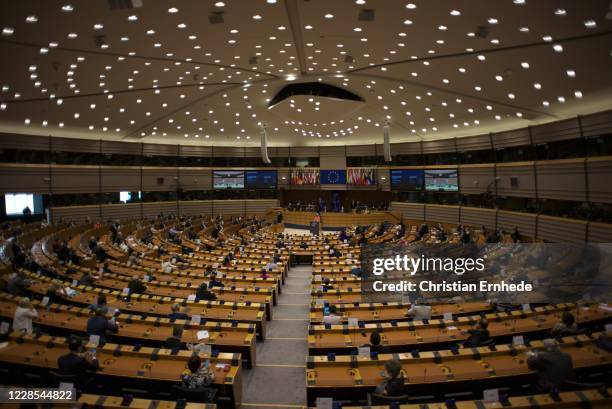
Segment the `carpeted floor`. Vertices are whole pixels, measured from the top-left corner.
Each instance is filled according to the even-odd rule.
[[[307,340],[308,318],[310,296],[309,292],[312,273],[312,266],[294,266],[289,272],[277,305],[274,309],[273,320],[267,324],[267,338],[257,346],[257,363],[255,368],[244,371],[242,409],[297,409],[306,407],[306,392],[305,365],[307,353]]]

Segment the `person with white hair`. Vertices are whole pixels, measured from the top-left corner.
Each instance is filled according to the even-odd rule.
[[[528,352],[528,356],[527,363],[530,369],[537,371],[538,377],[538,389],[544,392],[548,392],[554,390],[561,390],[566,381],[573,380],[574,376],[572,359],[570,355],[561,351],[558,342],[553,339],[545,339],[543,342],[544,351],[538,351],[536,350]]]
[[[33,330],[32,320],[35,318],[38,318],[38,314],[32,305],[29,298],[23,296],[20,300],[14,314],[13,325],[13,331],[20,331],[24,332],[28,334],[32,334]]]

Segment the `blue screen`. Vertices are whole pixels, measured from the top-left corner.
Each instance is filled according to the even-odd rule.
[[[406,190],[419,191],[423,190],[424,178],[424,174],[423,170],[401,169],[393,169],[390,171],[391,185],[392,189],[399,190]]]
[[[320,184],[346,184],[346,170],[320,170]]]
[[[277,185],[277,171],[273,170],[266,170],[262,171],[247,171],[245,181],[246,179],[246,189],[276,189]]]

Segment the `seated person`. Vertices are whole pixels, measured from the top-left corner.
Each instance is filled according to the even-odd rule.
[[[468,348],[472,348],[477,347],[485,343],[490,340],[490,335],[488,329],[488,322],[485,318],[481,318],[475,325],[474,327],[466,332],[469,336],[467,340],[464,342],[464,346]]]
[[[413,318],[413,320],[429,320],[431,316],[431,306],[427,305],[423,305],[415,303],[413,303],[411,307],[407,312],[409,316]]]
[[[325,290],[330,290],[334,288],[333,283],[332,285],[329,277],[323,277],[323,279],[322,288]]]
[[[404,378],[401,373],[402,367],[401,363],[398,359],[394,359],[385,362],[384,366],[385,368],[385,373],[383,377],[383,381],[376,387],[376,393],[380,395],[395,396],[399,396],[404,395]]]
[[[211,275],[210,282],[209,280],[208,286],[209,288],[218,287],[224,287],[224,285],[221,281],[217,279],[217,277],[216,273],[213,272]]]
[[[73,375],[81,379],[86,373],[88,371],[96,371],[99,367],[99,363],[94,353],[90,352],[84,352],[84,347],[81,338],[71,337],[68,345],[69,349],[69,353],[59,357],[57,361],[59,372],[68,375]]]
[[[7,290],[10,294],[18,296],[25,296],[27,293],[27,289],[31,284],[31,280],[27,279],[24,273],[20,271],[17,271],[11,275],[8,282],[7,286]]]
[[[21,331],[27,334],[32,334],[33,330],[32,320],[35,318],[38,318],[38,312],[34,308],[31,303],[29,298],[24,297],[19,300],[17,308],[15,309],[13,321],[13,331]]]
[[[278,266],[274,260],[274,258],[271,258],[269,262],[266,264],[265,269],[269,271],[275,270]]]
[[[573,335],[578,333],[579,331],[575,322],[575,318],[573,314],[568,311],[564,311],[562,315],[561,321],[555,324],[551,330],[551,335],[556,338],[559,338],[568,335]]]
[[[128,284],[128,287],[130,291],[130,294],[140,294],[144,293],[147,289],[146,285],[142,282],[140,278],[136,277],[133,277]]]
[[[67,296],[66,292],[61,285],[61,281],[55,279],[49,286],[45,294],[45,296],[49,298],[49,304],[61,303],[63,298]]]
[[[341,320],[340,316],[336,315],[337,309],[335,305],[331,305],[329,308],[329,314],[324,316],[323,319],[323,323],[326,324],[335,325],[339,324]]]
[[[88,270],[83,273],[79,280],[79,284],[87,286],[90,286],[94,284],[95,279],[99,278],[99,277],[92,275],[89,270]]]
[[[107,303],[106,295],[104,294],[99,294],[97,297],[96,303],[93,304],[89,306],[90,309],[94,311],[97,309],[101,309],[105,315],[107,313],[109,309]]]
[[[180,377],[182,386],[191,389],[195,389],[208,386],[212,384],[214,380],[214,375],[210,369],[210,363],[208,359],[203,362],[198,355],[194,353],[187,362],[187,367]]]
[[[306,249],[308,248],[308,244],[307,243],[302,241],[300,244],[300,249]]]
[[[171,305],[171,310],[172,312],[167,317],[171,320],[189,320],[190,318],[188,314],[181,312],[180,311],[181,307],[179,303],[175,303]]]
[[[187,348],[185,344],[181,339],[183,334],[183,327],[179,325],[173,325],[172,336],[166,339],[163,346],[165,348],[175,351]]]
[[[196,293],[196,301],[202,301],[200,300],[209,301],[216,300],[216,294],[212,293],[208,288],[208,285],[205,283],[201,283]]]
[[[574,377],[572,360],[570,355],[560,351],[558,342],[553,339],[547,339],[542,342],[546,351],[541,352],[536,350],[528,352],[528,356],[527,363],[530,369],[537,371],[538,377],[538,389],[544,392],[548,392],[554,389],[560,390],[566,381],[573,380]]]
[[[380,333],[377,329],[376,331],[372,332],[370,336],[370,343],[365,345],[365,346],[369,347],[371,352],[376,352],[379,354],[386,354],[390,353],[390,351],[388,347],[384,345],[381,345],[381,337]]]
[[[87,336],[95,335],[99,336],[99,345],[104,345],[106,342],[106,338],[107,332],[116,333],[118,332],[118,325],[114,319],[108,320],[105,315],[103,309],[97,308],[94,312],[95,315],[89,318],[87,322]]]

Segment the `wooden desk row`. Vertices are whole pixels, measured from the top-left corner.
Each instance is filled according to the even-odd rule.
[[[240,303],[232,303],[220,301],[208,301],[192,302],[179,298],[163,297],[138,294],[124,296],[121,292],[80,285],[71,287],[78,293],[65,299],[66,302],[87,306],[95,303],[98,295],[102,293],[106,295],[109,308],[117,309],[135,314],[139,314],[168,316],[171,312],[171,306],[175,303],[181,304],[184,312],[190,315],[199,315],[205,319],[235,322],[251,323],[256,325],[258,337],[264,340],[266,329],[264,304]],[[39,281],[28,288],[41,297],[45,295],[48,285],[52,280],[46,277],[39,277],[32,273],[24,273],[31,278]]]
[[[190,356],[192,351],[181,351],[173,355],[171,350],[145,347],[137,347],[108,343],[102,347],[87,344],[87,349],[95,348],[100,367],[96,374],[96,380],[109,377],[111,382],[118,382],[123,387],[145,384],[152,393],[162,390],[169,390],[172,384],[177,384]],[[0,350],[0,361],[3,365],[19,371],[26,369],[37,369],[46,374],[49,369],[57,369],[57,359],[69,352],[66,339],[48,336],[25,335],[15,332],[8,334],[8,341]],[[239,408],[241,403],[242,383],[242,372],[240,354],[220,353],[215,358],[200,353],[201,358],[208,358],[211,362],[211,368],[215,377],[214,382],[219,390],[217,395],[230,401],[230,407]],[[48,382],[48,374],[43,381]]]
[[[42,409],[53,408],[69,408],[84,409],[88,408],[107,409],[176,409],[179,405],[177,401],[159,400],[155,400],[139,398],[134,398],[125,406],[123,397],[88,394],[81,394],[75,402],[65,403],[55,403],[39,404],[33,407]],[[183,409],[217,409],[217,404],[212,404],[187,402]],[[11,404],[5,403],[2,408],[9,409],[21,409],[21,404],[17,403]]]
[[[612,389],[608,388],[606,394],[602,394],[601,391],[592,389],[578,391],[562,392],[555,396],[548,394],[540,394],[524,396],[515,396],[509,397],[506,404],[498,402],[490,402],[481,400],[461,401],[454,402],[456,409],[498,409],[502,407],[510,409],[583,409],[587,408],[596,409],[609,409],[612,405]],[[439,402],[438,403],[404,404],[395,406],[396,409],[448,409],[449,407],[446,402]],[[393,409],[389,406],[379,405],[373,406],[343,406],[343,409]]]
[[[163,345],[166,339],[172,336],[173,326],[179,326],[183,328],[182,341],[186,343],[199,343],[197,336],[198,331],[206,330],[209,334],[209,338],[202,341],[223,352],[239,352],[249,368],[254,366],[256,361],[256,329],[254,324],[234,323],[203,320],[196,322],[189,320],[171,320],[166,318],[120,313],[115,315],[112,311],[107,314],[107,318],[115,317],[119,325],[119,333],[108,335],[110,339],[121,339],[125,342],[159,347]],[[34,322],[34,326],[42,327],[47,331],[56,334],[79,333],[85,337],[88,318],[93,315],[92,309],[60,304],[51,304],[44,306],[38,299],[31,302],[38,312],[39,316]],[[13,317],[19,298],[2,293],[0,297],[0,316],[10,321]]]
[[[455,344],[465,340],[469,337],[465,332],[473,326],[480,316],[454,317],[452,321],[437,320],[421,321],[407,321],[364,324],[354,327],[346,325],[309,325],[308,346],[311,353],[315,353],[330,350],[348,353],[356,347],[369,343],[369,335],[375,331],[380,332],[381,338],[381,344],[396,350],[401,350],[405,351],[413,348],[434,347],[438,344]],[[608,321],[612,318],[612,312],[607,306],[603,308],[598,305],[592,305],[588,307],[577,307],[571,304],[560,304],[555,306],[538,307],[528,312],[520,311],[513,311],[501,314],[497,313],[485,315],[489,324],[488,329],[492,337],[509,337],[550,330],[555,324],[559,322],[563,311],[569,310],[574,313],[577,323]]]
[[[337,309],[336,315],[341,316],[342,322],[348,322],[348,318],[354,318],[360,321],[367,322],[387,321],[396,320],[400,321],[410,319],[408,312],[412,305],[410,304],[395,302],[389,302],[385,303],[352,303],[334,304]],[[493,308],[491,304],[486,302],[468,302],[464,303],[451,303],[431,304],[431,318],[441,318],[444,314],[449,312],[456,316],[468,314],[483,313],[489,312]],[[324,306],[316,303],[310,306],[309,318],[311,323],[321,323],[323,319]]]
[[[309,406],[313,404],[317,396],[335,397],[350,393],[354,400],[359,395],[364,394],[382,381],[381,373],[384,368],[384,362],[393,358],[399,359],[402,364],[402,371],[406,384],[407,394],[426,389],[429,395],[439,395],[450,390],[464,390],[476,382],[479,388],[486,389],[497,381],[507,386],[515,377],[532,374],[527,365],[526,346],[499,345],[492,349],[485,347],[465,349],[423,352],[416,355],[406,354],[380,355],[377,360],[362,356],[338,356],[331,359],[326,356],[309,357],[307,363],[307,393]],[[571,355],[574,368],[594,368],[609,365],[612,361],[612,353],[606,351],[597,347],[595,340],[599,333],[590,338],[585,335],[562,338],[561,350]],[[533,341],[530,347],[542,349],[542,341]]]

